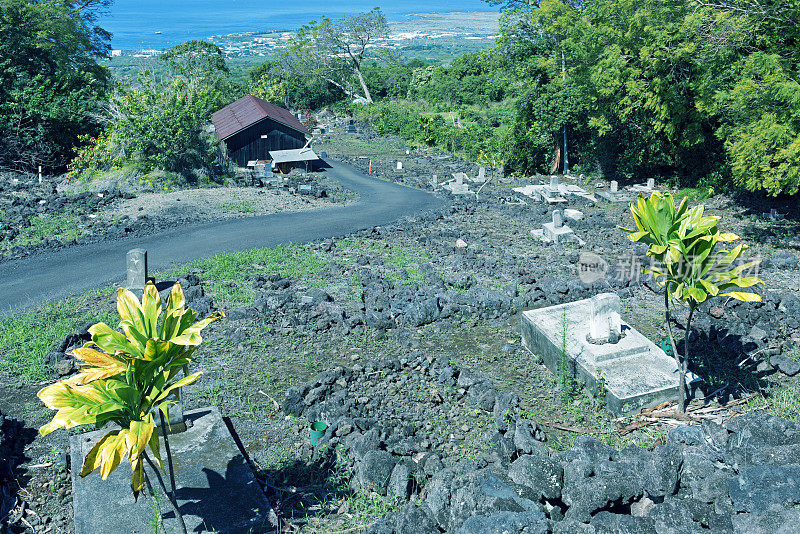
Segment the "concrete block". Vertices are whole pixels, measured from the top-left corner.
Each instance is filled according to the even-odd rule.
[[[524,345],[532,352],[543,357],[545,363],[552,372],[559,374],[564,350],[577,380],[581,382],[595,395],[603,395],[608,411],[617,416],[629,414],[677,398],[678,368],[675,360],[620,318],[621,339],[615,343],[595,344],[589,341],[593,306],[592,298],[561,305],[523,312],[521,322],[521,329]],[[599,313],[614,314],[602,306],[594,306],[596,320]],[[690,386],[696,385],[700,378],[692,377],[693,382]]]
[[[191,424],[185,432],[169,435],[175,470],[178,502],[189,532],[252,533],[274,531],[269,522],[271,507],[215,406],[185,412],[184,416]],[[131,469],[125,461],[106,481],[101,481],[98,470],[83,479],[79,475],[83,459],[92,447],[108,430],[103,430],[70,436],[71,470],[75,534],[117,533],[144,533],[153,531],[151,525],[156,510],[154,499],[144,491],[135,503],[130,487]],[[165,496],[161,496],[160,508],[161,516],[167,532],[177,532],[180,528]],[[165,484],[169,487],[168,474],[161,472]],[[166,457],[162,447],[162,457],[166,465]]]

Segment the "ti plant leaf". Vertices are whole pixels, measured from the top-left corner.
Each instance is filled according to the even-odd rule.
[[[57,411],[52,420],[40,428],[40,434],[45,435],[57,429],[93,424],[100,427],[112,422],[118,427],[106,434],[94,445],[84,460],[80,474],[85,477],[99,468],[103,481],[127,458],[132,468],[131,490],[136,498],[144,485],[143,459],[148,450],[159,467],[163,468],[152,410],[165,408],[168,398],[181,388],[196,381],[201,373],[195,373],[181,378],[177,377],[191,361],[191,355],[202,342],[201,331],[225,314],[218,313],[196,322],[194,311],[185,308],[185,299],[179,283],[173,286],[164,316],[160,295],[152,282],[147,282],[141,303],[132,292],[120,288],[117,293],[117,310],[120,316],[120,332],[101,322],[88,329],[93,339],[87,346],[72,351],[80,365],[78,374],[50,385],[39,391],[38,396],[47,407]]]

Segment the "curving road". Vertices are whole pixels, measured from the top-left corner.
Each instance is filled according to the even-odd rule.
[[[391,223],[402,217],[434,208],[441,204],[440,200],[426,192],[371,178],[350,166],[333,162],[326,172],[340,181],[341,185],[359,195],[358,201],[350,205],[303,212],[283,213],[172,228],[151,236],[108,241],[70,247],[53,252],[0,264],[0,316],[33,307],[45,301],[58,299],[123,280],[125,272],[125,253],[132,248],[147,249],[149,269],[154,271],[176,264],[221,253],[292,242],[297,243],[345,235],[364,228]]]

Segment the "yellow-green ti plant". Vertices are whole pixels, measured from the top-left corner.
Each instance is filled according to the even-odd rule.
[[[756,293],[737,291],[764,282],[755,276],[742,276],[746,272],[757,266],[761,260],[739,263],[739,259],[747,248],[747,244],[741,243],[729,250],[716,248],[719,243],[730,243],[741,239],[733,233],[722,233],[718,227],[719,217],[703,215],[704,207],[700,205],[688,209],[688,198],[684,198],[677,207],[671,194],[654,192],[649,199],[641,196],[631,208],[636,229],[621,228],[629,233],[629,240],[648,245],[647,255],[651,258],[651,266],[642,270],[646,274],[652,274],[658,284],[665,287],[664,303],[667,329],[673,352],[679,367],[679,397],[678,412],[685,413],[686,390],[685,377],[689,360],[689,337],[693,315],[697,307],[712,297],[725,296],[745,302],[759,302],[762,298]],[[683,358],[678,353],[670,321],[670,305],[676,300],[686,303],[689,310],[684,340]]]
[[[101,479],[106,480],[126,456],[132,470],[131,488],[136,499],[145,485],[144,459],[156,475],[165,494],[169,495],[153,462],[163,469],[153,409],[159,410],[173,489],[170,501],[183,524],[174,496],[174,479],[164,421],[169,405],[179,389],[196,381],[202,373],[186,374],[185,369],[190,362],[192,354],[202,342],[201,331],[223,314],[214,314],[198,322],[194,311],[186,308],[183,291],[178,283],[172,287],[165,312],[159,323],[163,311],[160,295],[153,283],[147,282],[141,303],[132,292],[119,288],[116,297],[122,333],[103,323],[96,324],[89,329],[92,340],[83,347],[74,349],[73,354],[80,362],[78,374],[43,388],[37,395],[47,407],[58,411],[51,422],[41,427],[40,434],[45,435],[59,428],[67,429],[80,425],[94,424],[99,428],[109,423],[119,425],[119,429],[110,431],[96,443],[85,458],[80,475],[84,477],[99,468]],[[147,455],[150,450],[153,460]]]

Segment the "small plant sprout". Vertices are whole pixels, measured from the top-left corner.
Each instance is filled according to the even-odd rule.
[[[179,389],[196,381],[202,373],[186,374],[193,353],[202,342],[201,331],[224,314],[215,314],[197,322],[195,311],[186,308],[184,295],[179,283],[173,286],[163,318],[161,298],[154,284],[148,281],[141,301],[130,291],[120,288],[117,292],[117,305],[122,333],[100,322],[89,329],[92,341],[72,352],[81,363],[78,374],[39,390],[38,396],[47,407],[58,411],[51,422],[41,427],[40,432],[44,436],[59,428],[67,429],[80,425],[94,424],[99,428],[113,422],[121,428],[110,431],[97,442],[84,459],[80,475],[84,477],[99,468],[102,480],[106,480],[126,456],[132,468],[131,488],[136,499],[145,485],[144,462],[150,467],[173,508],[184,533],[186,528],[177,505],[170,449],[166,433],[165,415]],[[161,431],[167,456],[172,493],[167,491],[155,464],[163,469],[154,412],[160,411]]]
[[[636,229],[621,228],[628,233],[631,241],[648,245],[647,256],[651,258],[650,266],[642,270],[646,274],[652,274],[658,284],[664,287],[665,320],[673,354],[679,367],[679,395],[678,412],[685,413],[686,390],[685,377],[689,360],[689,340],[693,316],[696,309],[707,300],[713,297],[725,296],[745,302],[761,302],[761,297],[756,293],[737,291],[764,282],[755,276],[745,276],[746,272],[756,267],[760,260],[742,263],[738,261],[748,246],[742,243],[729,250],[716,248],[719,243],[730,243],[741,239],[733,233],[721,233],[718,227],[719,217],[703,215],[703,204],[688,210],[688,198],[684,197],[677,207],[671,194],[655,192],[648,198],[640,196],[636,206],[630,205]],[[678,352],[670,321],[670,307],[675,300],[685,303],[689,309],[684,339],[683,356]]]

